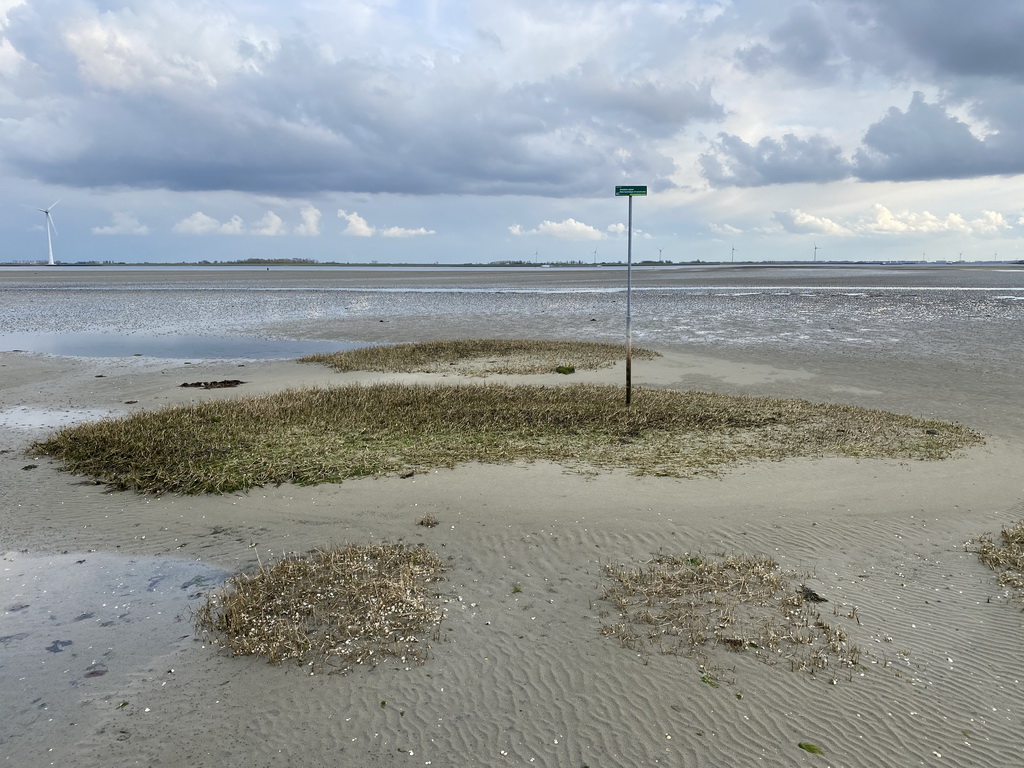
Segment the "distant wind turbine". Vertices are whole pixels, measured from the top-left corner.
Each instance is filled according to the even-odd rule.
[[[46,221],[46,226],[49,258],[48,265],[55,265],[53,253],[51,233],[56,235],[56,230],[52,220],[51,210],[59,203],[59,199],[46,209],[35,209],[44,213]]]
[[[731,262],[734,262],[734,258],[736,250],[734,246],[732,246],[731,249]]]
[[[817,252],[819,249],[815,242],[814,247],[814,252],[813,259],[816,263],[816,258]]]

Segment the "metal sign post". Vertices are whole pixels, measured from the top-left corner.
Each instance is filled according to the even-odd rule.
[[[626,314],[626,404],[628,407],[631,403],[632,334],[631,327],[631,292],[632,238],[632,197],[637,196],[647,196],[647,186],[615,186],[615,196],[628,196],[627,258],[627,291]]]

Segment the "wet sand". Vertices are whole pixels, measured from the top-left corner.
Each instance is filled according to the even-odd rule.
[[[1024,409],[1020,409],[1022,274],[1015,266],[921,269],[650,269],[637,274],[640,341],[665,353],[654,363],[634,363],[633,384],[835,401],[961,422],[986,433],[985,444],[944,462],[805,460],[737,466],[717,478],[682,480],[572,471],[556,465],[479,466],[309,488],[283,486],[215,497],[147,497],[106,490],[23,451],[33,439],[66,424],[170,404],[350,381],[458,379],[344,374],[294,362],[136,357],[68,358],[0,350],[0,554],[0,756],[12,765],[151,766],[432,766],[1017,765],[1024,695],[1021,607],[970,550],[973,538],[1024,518]],[[471,336],[620,339],[621,270],[402,271],[307,272],[88,271],[0,270],[0,308],[9,332],[88,330],[126,334],[245,334],[267,338],[392,342]],[[225,656],[191,634],[189,611],[210,579],[279,555],[334,544],[380,542],[424,543],[448,558],[442,636],[422,668],[389,663],[340,677]],[[695,659],[630,651],[599,631],[615,608],[599,600],[606,563],[640,564],[658,551],[761,554],[773,557],[828,599],[828,614],[862,651],[862,666],[834,682],[717,647],[708,658],[723,684],[713,689]],[[606,371],[528,378],[555,386],[581,380],[622,384],[622,364]],[[243,379],[238,390],[181,389],[183,381]],[[428,513],[441,521],[435,529],[416,525]],[[799,743],[817,744],[825,754],[808,754]]]
[[[555,465],[467,466],[406,478],[368,479],[335,486],[266,488],[218,497],[152,497],[106,492],[22,452],[34,436],[74,420],[208,398],[224,398],[297,386],[382,378],[284,362],[200,362],[54,358],[18,353],[0,353],[0,544],[3,572],[1,755],[13,765],[317,766],[962,765],[1011,766],[1018,761],[1024,687],[1020,609],[964,544],[1024,516],[1024,440],[1014,376],[989,378],[914,361],[734,351],[724,356],[667,348],[663,359],[634,366],[634,385],[702,388],[840,401],[964,422],[987,433],[986,444],[945,462],[803,460],[735,467],[719,478],[684,480],[573,472]],[[143,644],[127,632],[92,639],[74,634],[98,620],[105,595],[77,572],[95,558],[135,559],[146,570],[156,557],[188,572],[191,567],[233,572],[275,555],[335,544],[374,541],[424,543],[447,557],[450,568],[442,588],[447,615],[427,665],[408,669],[393,661],[344,676],[311,675],[306,668],[229,658],[190,635],[187,620],[139,621],[159,630]],[[614,607],[599,600],[605,563],[640,563],[657,551],[764,554],[797,571],[822,596],[863,653],[862,666],[835,682],[718,648],[710,656],[724,683],[711,688],[693,658],[632,652],[599,631]],[[182,381],[242,378],[241,390],[181,390]],[[166,582],[180,616],[193,595],[177,577]],[[622,367],[574,378],[621,383]],[[142,579],[137,610],[159,600]],[[435,529],[416,525],[428,513],[441,521]],[[815,743],[825,755],[806,753],[799,743]],[[567,377],[530,377],[556,385]]]

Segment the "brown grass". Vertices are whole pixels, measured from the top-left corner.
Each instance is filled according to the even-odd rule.
[[[237,655],[258,655],[273,663],[291,660],[318,669],[326,667],[335,672],[345,672],[359,664],[376,664],[391,656],[406,664],[423,664],[429,649],[428,638],[435,635],[443,614],[428,587],[440,579],[444,569],[440,557],[425,548],[385,544],[317,550],[306,556],[286,556],[251,573],[234,575],[223,589],[210,593],[195,617],[197,631]]]
[[[985,534],[979,537],[978,553],[981,560],[996,572],[999,584],[1018,591],[1019,595],[1024,596],[1024,520],[1002,529],[997,542],[991,534]]]
[[[623,646],[641,652],[654,651],[700,658],[705,682],[716,684],[717,677],[708,664],[713,648],[734,652],[747,652],[770,664],[787,663],[792,669],[828,675],[833,682],[841,675],[852,676],[851,670],[859,664],[861,650],[850,642],[845,627],[822,617],[819,606],[826,601],[806,585],[799,585],[796,573],[783,571],[772,558],[743,555],[724,556],[686,555],[681,557],[660,554],[638,568],[612,564],[604,569],[610,584],[600,597],[615,605],[616,619],[600,628],[603,635],[617,637]]]
[[[576,370],[594,370],[610,366],[625,359],[625,347],[621,345],[585,342],[526,340],[470,339],[466,340],[447,340],[369,347],[335,353],[317,354],[302,358],[298,362],[325,364],[340,372],[365,371],[408,373],[436,373],[481,376],[496,374],[540,374]],[[651,359],[660,356],[656,351],[633,347],[632,354],[635,359]]]
[[[775,398],[741,397],[691,391],[635,389],[632,406],[625,408],[622,388],[596,385],[553,386],[376,384],[299,390],[167,408],[65,428],[28,448],[31,455],[46,454],[62,460],[69,471],[90,476],[113,487],[153,493],[224,493],[268,484],[340,482],[349,478],[421,471],[468,462],[502,463],[547,460],[574,467],[623,468],[637,474],[683,477],[716,472],[724,465],[741,461],[830,456],[867,458],[942,459],[982,438],[963,426],[854,407]]]

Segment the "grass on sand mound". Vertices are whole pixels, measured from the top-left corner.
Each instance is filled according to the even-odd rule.
[[[735,555],[658,555],[646,564],[636,567],[609,565],[604,568],[609,584],[600,597],[616,606],[617,616],[600,628],[603,635],[616,637],[623,646],[642,653],[652,651],[692,656],[701,659],[704,682],[717,687],[718,669],[707,664],[715,647],[735,652],[749,652],[768,664],[788,662],[792,669],[828,675],[834,683],[841,674],[849,678],[860,661],[861,651],[850,639],[845,628],[834,619],[823,618],[820,605],[829,601],[804,584],[798,584],[797,573],[782,570],[774,559],[761,556]],[[857,620],[856,608],[851,608],[845,617]]]
[[[233,575],[225,587],[210,594],[195,616],[196,630],[237,655],[259,655],[274,663],[289,660],[343,672],[358,664],[376,664],[391,656],[405,663],[420,664],[426,659],[428,635],[436,633],[443,614],[427,587],[440,579],[444,569],[440,557],[426,548],[387,544],[318,550],[306,556],[289,556],[269,565],[261,564],[254,573]]]
[[[317,354],[302,358],[298,362],[325,364],[340,372],[367,371],[406,373],[454,373],[479,377],[494,374],[540,374],[557,372],[559,368],[582,370],[593,370],[611,366],[625,358],[625,347],[620,345],[586,342],[523,340],[472,339],[468,340],[446,340],[362,348],[335,353]],[[652,359],[660,355],[648,349],[633,348],[632,354],[635,359]]]
[[[1019,596],[1024,596],[1024,520],[1002,529],[997,541],[990,533],[979,537],[978,553],[980,560],[996,572],[999,584],[1016,590]]]
[[[553,386],[377,384],[308,389],[174,407],[65,428],[29,448],[29,453],[58,457],[72,473],[88,475],[113,487],[155,493],[220,493],[279,483],[313,484],[454,466],[466,462],[506,463],[548,460],[575,467],[624,468],[634,473],[681,477],[714,472],[722,465],[738,461],[830,456],[939,459],[982,438],[963,426],[848,406],[784,399],[723,395],[692,391],[636,389],[631,407],[624,407],[622,388],[596,385]]]

